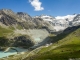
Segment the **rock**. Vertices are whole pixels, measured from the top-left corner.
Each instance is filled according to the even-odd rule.
[[[29,36],[17,36],[19,37],[15,37],[14,40],[15,40],[14,45],[18,47],[28,48],[34,45],[34,44],[30,38]]]

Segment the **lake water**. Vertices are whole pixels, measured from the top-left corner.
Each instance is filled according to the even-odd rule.
[[[28,49],[16,48],[15,47],[16,50],[11,49],[7,52],[0,51],[0,58],[10,56],[8,55],[12,55],[17,54],[16,49],[19,53],[24,52],[28,51],[26,50]]]
[[[42,40],[39,38],[35,38],[35,42],[38,43]]]

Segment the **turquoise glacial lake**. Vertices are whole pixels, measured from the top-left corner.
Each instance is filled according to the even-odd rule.
[[[9,51],[5,52],[4,51],[0,51],[0,58],[7,57],[11,55],[17,54],[16,50],[19,52],[17,53],[26,52],[28,50],[26,49],[18,48],[14,48],[17,50],[9,49]]]

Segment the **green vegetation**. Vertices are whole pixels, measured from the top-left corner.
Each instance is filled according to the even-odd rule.
[[[22,26],[18,24],[18,26],[16,28],[20,30],[20,29],[24,29],[23,28]]]
[[[49,34],[49,37],[53,38],[53,37],[57,35],[53,34]]]
[[[6,46],[7,45],[8,47],[8,39],[5,37],[0,37],[0,46],[3,47],[1,46]]]
[[[0,37],[7,36],[8,34],[12,32],[12,30],[7,28],[2,28],[0,25]]]
[[[34,45],[34,43],[30,40],[32,40],[30,36],[26,35],[20,35],[22,36],[18,36],[14,38],[15,42],[14,40],[15,45],[13,46],[19,47],[28,48]]]
[[[13,32],[13,30],[9,28],[4,28],[0,26],[0,44],[1,50],[5,50],[9,45],[9,43],[10,43],[8,38],[7,37],[9,34]]]
[[[70,58],[74,59],[72,58],[76,59],[74,58],[80,58],[80,28],[78,28],[78,29],[73,31],[67,32],[65,32],[56,36],[53,37],[53,35],[49,35],[51,36],[51,40],[49,41],[53,42],[53,44],[47,47],[40,48],[40,50],[36,51],[38,50],[34,50],[35,54],[34,54],[31,56],[30,56],[32,53],[31,54],[28,52],[22,55],[23,54],[21,54],[17,56],[16,55],[16,59],[15,56],[9,56],[11,57],[7,59],[10,60],[69,60]],[[28,58],[27,56],[26,58],[27,54],[29,54]]]
[[[48,47],[42,48],[38,53],[33,56],[31,56],[27,58],[23,59],[25,60],[29,60],[27,59],[31,60],[29,59],[38,60],[49,60],[47,59],[52,60],[69,60],[71,58],[80,58],[80,28],[75,31],[64,33],[61,34],[56,37],[52,37],[53,40],[52,41],[54,44]]]
[[[10,26],[8,27],[12,30],[14,30],[16,29],[12,26]]]

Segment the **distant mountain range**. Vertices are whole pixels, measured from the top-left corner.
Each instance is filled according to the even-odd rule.
[[[23,12],[18,12],[16,13],[9,9],[1,9],[0,12],[0,50],[4,51],[10,47],[19,47],[23,48],[28,49],[28,50],[27,54],[25,51],[23,54],[16,55],[17,57],[15,58],[15,54],[12,58],[12,56],[8,58],[7,59],[8,60],[21,60],[19,59],[24,60],[42,60],[40,59],[45,60],[45,59],[48,60],[61,60],[59,59],[63,60],[67,59],[68,60],[71,58],[75,58],[76,56],[76,58],[80,57],[80,29],[80,14],[76,14],[64,16],[59,16],[55,17],[48,15],[43,15],[32,17],[28,14]],[[6,59],[7,58],[4,58],[4,60]],[[3,60],[2,58],[1,60]]]
[[[17,46],[21,47],[20,46],[28,48],[34,45],[35,44],[42,42],[46,37],[48,37],[49,34],[48,31],[44,30],[45,28],[49,29],[47,28],[52,28],[53,30],[52,26],[53,27],[48,21],[44,21],[43,19],[39,18],[34,18],[29,15],[26,13],[22,12],[18,12],[16,13],[9,9],[1,9],[0,12],[0,46],[2,47],[6,46],[4,47],[8,46],[6,47],[10,46],[14,47],[12,46],[16,46],[19,47]],[[42,36],[43,35],[45,36]],[[37,41],[38,40],[40,41]]]
[[[12,10],[8,9],[1,9],[0,12],[0,22],[5,25],[8,26],[13,26],[11,27],[15,26],[13,27],[17,29],[16,27],[18,27],[18,26],[22,28],[23,29],[30,29],[28,28],[32,29],[37,28],[42,28],[44,26],[48,27],[52,25],[48,22],[43,20],[44,19],[38,18],[33,18],[29,15],[27,13],[21,12],[14,13]]]
[[[75,14],[73,15],[61,16],[54,17],[47,15],[36,16],[33,18],[40,18],[44,20],[45,21],[51,22],[49,23],[51,24],[55,27],[53,27],[54,31],[58,31],[63,30],[69,27],[76,26],[80,25],[80,14]]]
[[[31,28],[29,29],[41,28],[45,26],[46,27],[49,29],[55,31],[53,32],[62,31],[68,27],[76,26],[80,25],[80,14],[69,15],[65,16],[59,16],[55,17],[47,15],[43,15],[32,17],[28,14],[23,12],[19,12],[15,13],[11,10],[9,9],[1,9],[0,12],[0,23],[1,23],[7,26],[11,26],[16,29],[19,29],[16,27],[18,27],[22,29],[27,29]]]

